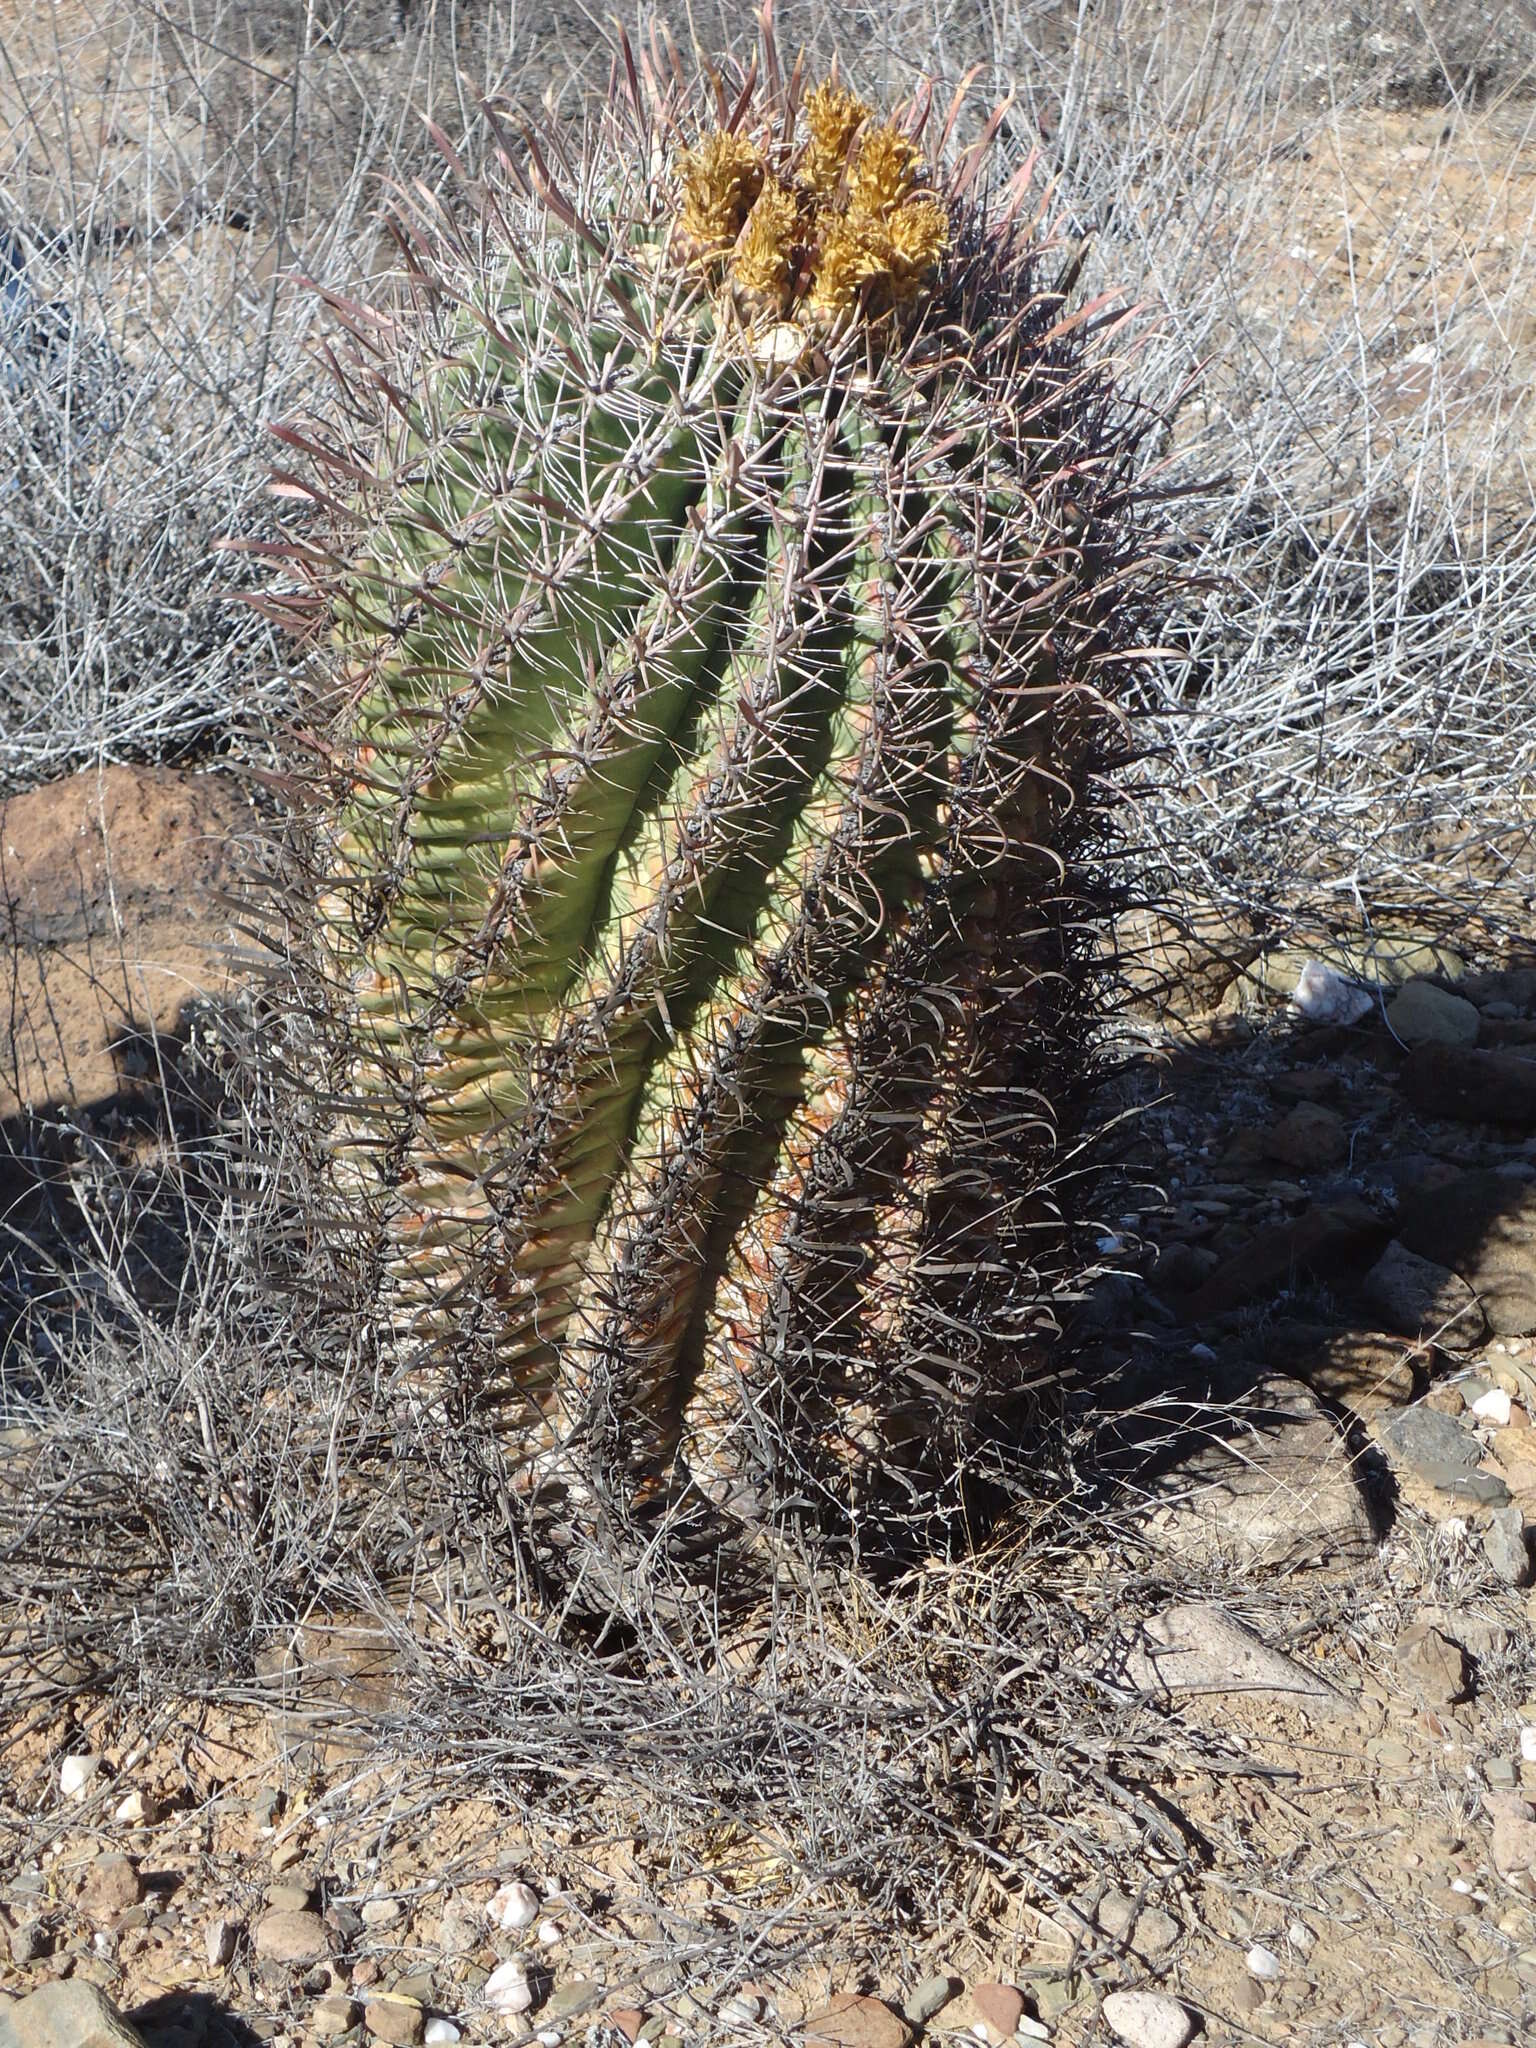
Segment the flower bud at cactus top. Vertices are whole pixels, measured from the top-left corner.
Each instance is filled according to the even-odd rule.
[[[804,105],[804,143],[787,154],[763,148],[739,133],[715,131],[682,158],[683,198],[673,239],[673,256],[729,290],[750,318],[791,318],[811,329],[828,327],[858,309],[870,316],[912,303],[930,277],[949,240],[949,209],[922,185],[923,160],[915,143],[892,124],[875,124],[873,110],[850,92],[826,81],[811,91]]]
[[[952,1458],[978,1420],[1046,1370],[1055,1215],[1048,1174],[1065,1086],[1083,1071],[1080,847],[1092,843],[1101,685],[1145,610],[1132,464],[1139,427],[1101,361],[1093,327],[1046,287],[1049,244],[1021,224],[1017,184],[992,218],[973,198],[978,159],[943,172],[843,86],[825,82],[803,99],[746,91],[733,121],[657,166],[633,112],[585,167],[588,220],[546,182],[540,205],[493,188],[477,233],[419,231],[412,242],[420,316],[364,326],[344,416],[365,422],[350,448],[316,450],[348,483],[346,566],[309,544],[293,552],[326,607],[347,709],[337,729],[321,943],[340,1044],[330,1171],[351,1215],[368,1223],[383,1340],[420,1398],[492,1404],[532,1475],[558,1468],[631,1501],[687,1465],[717,1490],[839,1488],[858,1466]]]

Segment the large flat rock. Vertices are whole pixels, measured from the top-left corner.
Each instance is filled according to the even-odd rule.
[[[12,1052],[0,1072],[0,1119],[68,1106],[85,1109],[154,1083],[156,1044],[176,1030],[188,1002],[226,989],[228,914],[219,897],[234,881],[236,840],[255,825],[249,802],[229,776],[116,766],[82,773],[13,798],[0,807],[0,990]]]
[[[144,2048],[143,2039],[96,1987],[84,1982],[53,1982],[20,1999],[8,2001],[0,2012],[0,2048]]]
[[[1536,1130],[1536,1058],[1529,1057],[1530,1047],[1522,1053],[1426,1042],[1417,1046],[1403,1066],[1399,1082],[1406,1099],[1420,1112],[1431,1117],[1506,1127],[1521,1131]]]
[[[1142,1623],[1116,1676],[1142,1691],[1170,1702],[1182,1697],[1256,1695],[1267,1699],[1291,1697],[1316,1709],[1345,1713],[1350,1707],[1349,1698],[1316,1671],[1307,1669],[1271,1646],[1224,1608],[1206,1602],[1173,1605]]]
[[[1351,1460],[1332,1421],[1309,1390],[1281,1374],[1263,1375],[1243,1400],[1191,1415],[1141,1484],[1145,1503],[1140,1524],[1156,1548],[1197,1563],[1228,1560],[1235,1565],[1293,1565],[1364,1558],[1375,1548],[1374,1527]]]

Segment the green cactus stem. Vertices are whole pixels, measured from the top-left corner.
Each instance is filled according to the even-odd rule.
[[[696,1483],[722,1501],[847,1490],[857,1473],[944,1463],[1051,1363],[1055,1158],[1084,1051],[1086,927],[1114,678],[1135,664],[1150,587],[1134,465],[1146,423],[1116,395],[1105,310],[1072,308],[1050,284],[1053,244],[1024,210],[1028,174],[984,201],[985,151],[928,147],[921,103],[884,122],[835,79],[800,97],[772,60],[713,130],[673,91],[615,111],[567,199],[539,154],[482,191],[479,232],[416,226],[407,298],[392,324],[357,322],[346,441],[306,443],[344,482],[336,546],[294,548],[324,626],[322,668],[343,706],[334,723],[316,947],[336,1049],[326,1170],[373,1251],[371,1313],[412,1398],[491,1412],[530,1487],[554,1474],[629,1506]]]

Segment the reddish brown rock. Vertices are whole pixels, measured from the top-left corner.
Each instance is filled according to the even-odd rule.
[[[1414,1106],[1428,1116],[1473,1122],[1484,1122],[1523,1130],[1536,1128],[1536,1059],[1511,1052],[1432,1043],[1419,1046],[1408,1058],[1401,1073],[1402,1092]]]
[[[912,2034],[907,2022],[882,2001],[870,1996],[849,1993],[836,1997],[824,2008],[808,2017],[803,2031],[809,2048],[905,2048]]]
[[[81,1890],[79,1903],[82,1911],[93,1920],[108,1921],[138,1904],[144,1895],[138,1869],[126,1855],[114,1854],[99,1857],[88,1872]]]
[[[1291,1110],[1267,1135],[1266,1148],[1270,1156],[1303,1172],[1312,1172],[1338,1164],[1345,1158],[1348,1148],[1348,1137],[1344,1121],[1335,1111],[1318,1102],[1302,1102]]]
[[[254,1923],[253,1940],[256,1955],[262,1960],[282,1964],[300,1964],[323,1961],[331,1952],[332,1933],[319,1915],[310,1911],[279,1910],[266,1912]]]
[[[982,2018],[1000,2041],[1006,2041],[1013,2036],[1024,2013],[1024,2000],[1020,1991],[1014,1986],[995,1981],[986,1981],[975,1986],[972,1993],[973,2001]]]

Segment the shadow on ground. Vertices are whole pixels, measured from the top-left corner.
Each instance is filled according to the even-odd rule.
[[[1529,1434],[1536,1272],[1536,972],[1527,964],[1476,975],[1429,970],[1377,988],[1370,1011],[1354,1025],[1310,1024],[1263,976],[1263,961],[1233,973],[1222,1009],[1147,1024],[1110,1089],[1108,1108],[1131,1115],[1104,1191],[1103,1270],[1077,1322],[1074,1368],[1100,1417],[1093,1442],[1100,1471],[1112,1483],[1144,1491],[1153,1517],[1177,1540],[1192,1534],[1167,1503],[1194,1488],[1231,1494],[1216,1520],[1238,1555],[1269,1563],[1318,1545],[1362,1548],[1386,1535],[1405,1490],[1431,1513],[1536,1517]],[[1335,1481],[1326,1476],[1330,1443],[1343,1455]]]
[[[146,2048],[260,2048],[262,2038],[222,2002],[204,1993],[169,1993],[132,2010],[125,2016],[142,2038]]]

